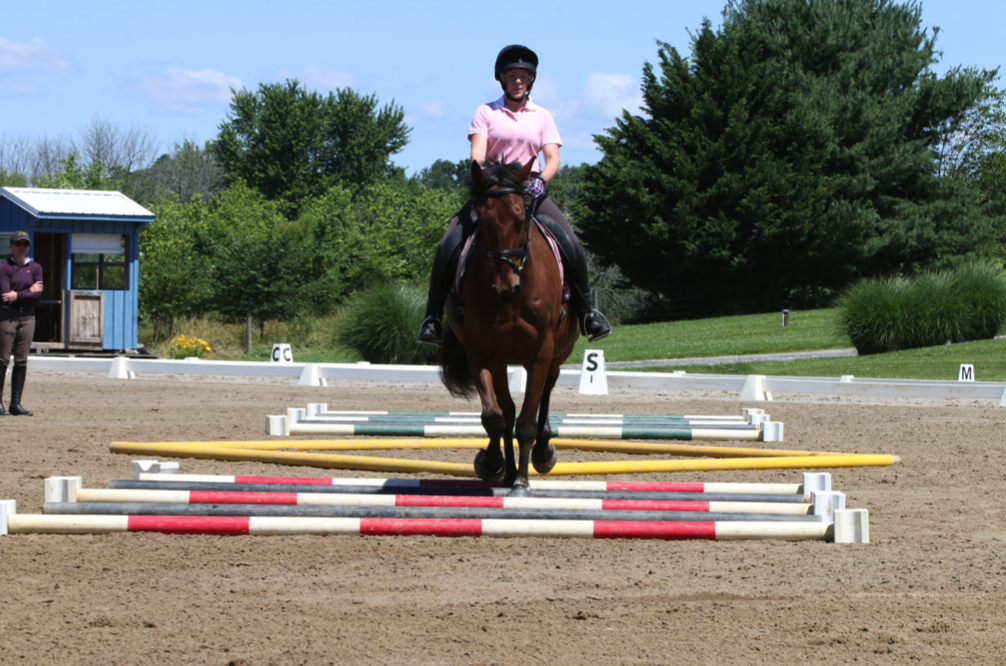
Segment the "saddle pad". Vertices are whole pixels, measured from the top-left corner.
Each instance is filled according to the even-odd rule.
[[[471,253],[477,242],[480,233],[478,227],[465,241],[456,266],[453,288],[454,292],[459,294],[462,281],[466,272]],[[544,226],[534,219],[534,225],[540,231],[547,242],[557,263],[559,271],[560,284],[565,286],[564,268],[558,244]]]

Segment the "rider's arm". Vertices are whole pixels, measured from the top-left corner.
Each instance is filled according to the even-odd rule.
[[[484,134],[470,134],[469,138],[471,142],[471,160],[477,161],[481,164],[484,163],[486,157],[488,137]]]
[[[540,178],[547,182],[551,180],[555,175],[559,169],[560,164],[559,149],[559,144],[551,143],[543,146],[542,150],[545,160],[545,167],[540,174]]]

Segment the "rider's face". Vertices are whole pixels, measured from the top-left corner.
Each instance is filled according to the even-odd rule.
[[[508,70],[504,73],[504,79],[507,91],[511,96],[519,98],[525,94],[530,84],[533,80],[533,76],[528,70],[515,68]]]

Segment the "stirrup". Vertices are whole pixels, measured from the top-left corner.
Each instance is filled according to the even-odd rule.
[[[604,338],[612,333],[610,322],[607,319],[601,312],[595,309],[591,309],[588,313],[585,314],[582,320],[582,330],[584,335],[587,336],[589,342],[595,342]],[[592,336],[588,332],[586,327],[587,319],[593,315],[602,319],[605,330]]]
[[[417,338],[417,343],[420,344],[435,347],[439,347],[442,339],[442,325],[440,321],[436,316],[430,315],[425,318],[421,324]]]

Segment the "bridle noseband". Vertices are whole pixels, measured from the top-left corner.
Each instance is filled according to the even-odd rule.
[[[486,250],[486,254],[491,262],[503,261],[510,265],[519,277],[526,261],[530,239],[530,221],[526,209],[523,223],[525,235],[524,241],[520,247],[497,250]],[[482,193],[481,197],[500,197],[511,194],[523,194],[517,188],[500,188],[488,190]],[[519,266],[514,259],[521,261]]]

